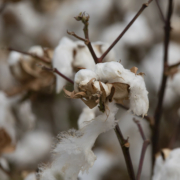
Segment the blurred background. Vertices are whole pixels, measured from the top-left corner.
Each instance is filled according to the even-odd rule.
[[[79,100],[67,99],[62,91],[57,94],[55,90],[56,84],[56,80],[54,75],[50,71],[40,75],[36,75],[39,71],[37,66],[32,63],[30,68],[23,63],[20,66],[16,64],[19,59],[23,59],[17,54],[12,54],[7,48],[13,48],[27,53],[33,47],[37,45],[43,47],[43,56],[51,60],[53,57],[53,51],[58,45],[61,39],[66,36],[74,41],[77,40],[67,34],[67,30],[76,32],[79,36],[83,37],[83,25],[74,19],[79,13],[84,11],[90,15],[89,26],[90,41],[94,42],[99,41],[106,42],[110,44],[121,32],[146,0],[66,0],[0,0],[0,154],[0,180],[18,180],[28,178],[30,173],[36,172],[38,166],[42,163],[47,163],[50,158],[50,153],[55,138],[59,132],[78,127],[77,121],[85,105]],[[138,67],[139,72],[144,72],[146,85],[149,92],[150,107],[148,115],[152,117],[156,106],[163,68],[163,51],[164,25],[160,18],[159,12],[155,3],[156,2],[152,2],[149,7],[145,10],[114,48],[114,52],[125,68]],[[90,170],[88,174],[79,174],[79,180],[114,180],[121,179],[126,180],[128,177],[123,155],[114,131],[110,131],[99,136],[93,149],[97,157],[95,164]],[[161,124],[160,142],[159,147],[164,148],[175,148],[180,146],[180,137],[178,133],[180,132],[180,79],[179,70],[177,67],[170,75],[167,85],[163,108],[164,108]],[[135,172],[137,172],[138,165],[143,141],[142,140],[137,127],[133,120],[133,115],[120,107],[117,116],[120,120],[119,124],[125,137],[129,137],[130,147],[130,151]],[[174,12],[172,18],[172,28],[171,41],[169,51],[169,64],[173,64],[180,61],[180,0],[174,0]],[[148,180],[151,176],[151,146],[149,146],[146,153],[141,180]],[[146,120],[139,118],[147,138],[151,139],[151,129],[149,124]],[[161,6],[165,15],[167,6],[167,0],[159,0]],[[68,83],[68,88],[73,89],[72,85]],[[47,65],[52,66],[51,62]]]

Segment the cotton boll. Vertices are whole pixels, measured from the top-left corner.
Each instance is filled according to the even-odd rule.
[[[74,81],[75,81],[74,86],[74,88],[75,92],[79,92],[79,88],[77,87],[84,85],[86,85],[90,80],[94,78],[96,79],[97,77],[96,73],[91,70],[85,69],[81,69],[83,70],[78,71],[75,76]]]
[[[15,164],[16,164],[17,167],[21,167],[30,165],[34,164],[38,162],[43,158],[44,158],[49,151],[51,147],[51,139],[50,135],[44,132],[38,131],[31,131],[33,132],[28,132],[28,133],[24,135],[23,139],[20,140],[17,144],[16,149],[13,153],[5,155],[9,161]]]
[[[42,173],[43,176],[46,171],[51,171],[54,175],[60,173],[61,176],[63,176],[64,180],[73,179],[71,180],[76,180],[80,171],[84,172],[88,172],[88,169],[93,166],[95,159],[96,161],[96,157],[94,154],[91,149],[96,139],[99,135],[100,134],[114,128],[115,124],[115,117],[114,117],[117,111],[117,110],[116,106],[112,103],[108,105],[108,114],[104,113],[98,116],[94,119],[92,121],[88,121],[87,125],[78,131],[74,130],[70,130],[67,132],[62,133],[58,136],[59,142],[53,151],[54,155],[53,161],[50,167],[44,171]],[[39,178],[41,179],[39,180],[45,180],[43,179]]]
[[[72,78],[73,74],[74,74],[73,71],[72,63],[73,59],[73,52],[72,52],[75,45],[74,46],[73,42],[67,39],[63,38],[62,40],[56,48],[54,52],[53,61],[53,67],[60,71],[61,73],[70,78]],[[59,93],[62,89],[64,85],[65,85],[67,81],[63,78],[60,76],[56,74],[56,92]]]
[[[172,150],[167,157],[166,156],[164,160],[162,156],[158,156],[156,160],[154,170],[154,174],[152,179],[155,180],[176,180],[180,179],[180,170],[179,172],[180,167],[179,163],[180,159],[180,149],[178,148],[173,150]]]
[[[146,75],[146,79],[147,85],[149,88],[153,88],[154,90],[158,91],[161,82],[161,78],[163,70],[163,65],[162,67],[163,61],[163,44],[157,44],[147,56],[145,59],[142,63],[142,68]],[[169,57],[168,64],[171,65],[172,65],[178,62],[179,61],[180,53],[180,45],[179,45],[175,43],[171,43],[169,47]]]

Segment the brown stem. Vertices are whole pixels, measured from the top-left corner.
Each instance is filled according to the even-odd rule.
[[[180,61],[172,65],[169,65],[168,68],[169,69],[177,67],[180,65]]]
[[[60,76],[65,79],[72,84],[74,84],[74,81],[69,78],[63,74],[55,68],[54,69],[52,68],[47,67],[43,65],[40,65],[43,70],[54,72]]]
[[[32,53],[26,52],[20,50],[16,50],[16,49],[9,47],[11,48],[7,48],[7,50],[11,51],[15,51],[26,55],[30,56],[34,58],[36,58],[43,62],[47,63],[51,63],[51,60],[47,58],[38,56],[38,55]]]
[[[151,2],[153,0],[150,0],[146,3],[142,4],[142,6],[135,16],[134,17],[125,28],[121,33],[110,46],[103,54],[99,59],[100,62],[102,62],[102,61],[109,52],[116,44],[123,36],[135,21],[144,10]]]
[[[67,29],[67,32],[68,34],[73,36],[80,40],[85,42],[85,45],[88,41],[89,40],[82,38],[74,33],[75,32],[69,32]]]
[[[143,144],[140,157],[139,163],[138,170],[136,178],[136,180],[139,180],[141,175],[143,165],[145,154],[147,148],[150,143],[150,140],[146,139],[145,135],[140,123],[139,122],[139,121],[134,118],[135,119],[133,119],[136,124],[138,127],[140,133],[143,140]]]
[[[155,0],[160,14],[161,18],[164,23],[166,23],[166,21],[161,8],[159,2],[159,0]]]
[[[173,0],[169,0],[168,10],[167,15],[167,19],[166,21],[164,31],[165,29],[164,46],[164,59],[163,61],[164,65],[163,74],[161,85],[159,93],[159,96],[157,106],[155,111],[154,118],[155,122],[153,131],[152,142],[153,147],[152,154],[153,164],[155,160],[155,154],[158,152],[159,148],[159,143],[160,127],[160,123],[162,112],[162,107],[165,90],[166,87],[167,77],[165,74],[166,68],[167,70],[168,56],[168,50],[170,38],[171,25],[170,22],[171,17],[173,8]]]
[[[135,176],[133,167],[132,162],[129,151],[129,146],[128,139],[125,139],[122,134],[122,133],[118,124],[114,127],[116,128],[114,129],[118,139],[123,152],[124,157],[125,159],[126,165],[128,172],[129,175],[131,180],[135,180]]]

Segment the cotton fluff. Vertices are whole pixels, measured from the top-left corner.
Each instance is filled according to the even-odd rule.
[[[81,114],[80,115],[78,119],[78,128],[81,129],[85,126],[86,126],[86,124],[90,121],[95,118],[95,110],[96,112],[97,108],[90,109],[89,107],[84,107]]]
[[[163,158],[162,156],[158,156],[155,163],[154,172],[152,180],[179,180],[180,178],[180,170],[179,172],[180,166],[180,148],[178,148],[173,150],[172,150],[167,157]]]
[[[95,65],[95,63],[89,50],[85,44],[81,41],[73,41],[67,37],[63,37],[56,48],[54,53],[53,60],[53,67],[58,69],[59,71],[65,75],[70,78],[73,78],[75,73],[80,69],[82,68],[89,69],[94,69]],[[91,44],[97,56],[100,57],[105,50],[109,47],[109,44],[101,42],[96,42]],[[58,75],[56,75],[56,80],[57,78],[56,85],[56,92],[59,93],[62,89],[65,84],[66,84],[66,80]],[[111,51],[105,58],[103,61],[104,62],[112,61],[116,61],[116,57],[114,51]]]
[[[80,171],[84,172],[88,172],[88,169],[93,166],[94,162],[96,159],[96,157],[92,151],[92,146],[93,146],[96,139],[100,134],[114,128],[115,124],[116,124],[115,119],[115,115],[118,109],[117,108],[114,103],[110,103],[112,104],[108,104],[108,108],[107,112],[100,115],[90,121],[89,120],[86,126],[85,126],[81,129],[77,131],[72,129],[67,132],[60,133],[58,137],[59,141],[53,151],[53,161],[49,168],[43,169],[45,170],[40,173],[40,180],[47,180],[47,177],[51,177],[53,179],[52,177],[58,175],[62,176],[64,180],[76,180]]]

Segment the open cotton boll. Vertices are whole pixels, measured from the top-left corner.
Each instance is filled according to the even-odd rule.
[[[55,68],[59,71],[66,76],[70,78],[72,78],[73,74],[73,69],[72,65],[73,57],[72,50],[73,52],[74,45],[71,41],[67,41],[69,40],[63,38],[62,40],[56,48],[54,52],[53,61],[53,67]],[[66,84],[66,80],[60,76],[56,74],[56,92],[59,93],[62,89],[65,84]]]
[[[102,63],[96,64],[94,71],[97,74],[98,80],[105,82],[108,82],[114,80],[116,78],[121,77],[122,72],[123,74],[124,68],[119,62],[108,62],[106,63]]]
[[[109,114],[104,113],[98,116],[91,121],[88,122],[86,126],[85,126],[81,129],[77,131],[75,130],[70,130],[67,132],[61,133],[58,137],[59,141],[53,151],[54,156],[53,161],[50,167],[44,170],[40,175],[40,180],[46,180],[45,176],[44,175],[47,171],[52,172],[54,176],[58,175],[58,174],[62,176],[64,180],[76,180],[80,171],[84,172],[88,172],[88,169],[93,166],[95,159],[96,161],[96,157],[94,154],[91,149],[96,139],[99,135],[100,134],[114,128],[115,124],[116,124],[115,119],[115,115],[118,109],[115,105],[116,104],[110,103],[112,104],[108,104],[109,111],[108,109],[107,113]]]
[[[82,86],[87,84],[90,80],[94,78],[96,79],[97,77],[96,73],[91,70],[87,69],[83,69],[79,71],[78,71],[75,76],[74,81],[75,81],[74,86],[74,90],[75,92],[79,92],[79,86]]]
[[[180,170],[179,172],[180,166],[179,162],[180,160],[180,147],[169,152],[167,156],[163,156],[159,155],[155,161],[154,172],[152,180],[179,180],[180,178]]]

